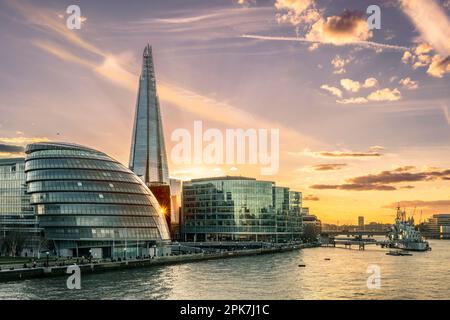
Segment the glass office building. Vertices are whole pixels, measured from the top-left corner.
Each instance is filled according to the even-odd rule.
[[[132,172],[120,163],[101,152],[74,144],[56,143],[35,143],[27,146],[25,167],[27,188],[31,203],[38,217],[39,225],[44,228],[47,238],[53,243],[57,254],[63,256],[124,257],[145,256],[151,254],[154,246],[170,240],[168,228],[158,203],[146,185]]]
[[[251,178],[226,176],[215,178],[196,179],[183,183],[182,214],[182,232],[185,241],[250,241],[273,242],[284,242],[299,241],[302,234],[301,203],[301,193],[292,191],[287,188],[277,187],[273,181],[261,181]]]
[[[39,248],[41,230],[38,226],[36,218],[32,206],[30,206],[30,197],[26,194],[25,173],[25,158],[10,158],[8,159],[0,159],[0,253],[3,255],[13,256],[17,255],[30,256],[36,256]]]

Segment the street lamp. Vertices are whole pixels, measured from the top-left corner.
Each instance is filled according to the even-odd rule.
[[[46,253],[46,266],[49,267],[49,254],[50,254],[48,250]]]
[[[127,248],[124,248],[124,260],[126,260],[126,254]]]

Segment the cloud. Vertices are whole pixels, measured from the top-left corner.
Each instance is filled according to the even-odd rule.
[[[319,48],[319,44],[317,43],[312,43],[308,48],[309,51],[314,51]]]
[[[404,167],[399,167],[394,170],[396,172],[405,172],[410,171],[416,169],[416,167],[414,166],[402,166]]]
[[[24,148],[27,144],[39,142],[46,142],[51,141],[47,138],[31,137],[24,137],[22,132],[19,137],[11,137],[13,138],[5,137],[0,137],[0,157],[10,158],[11,157],[16,157],[19,155],[23,155],[25,148]]]
[[[333,95],[337,96],[338,97],[342,97],[342,91],[338,88],[326,85],[327,84],[325,84],[320,87],[320,88],[326,91],[327,91]]]
[[[332,163],[330,164],[320,164],[312,166],[312,169],[316,171],[326,171],[339,170],[348,165],[344,163]]]
[[[276,0],[274,5],[277,10],[282,12],[277,13],[276,18],[279,23],[283,23],[287,22],[292,24],[296,26],[303,22],[306,23],[312,23],[316,21],[321,17],[320,13],[314,6],[314,0]]]
[[[256,2],[256,0],[236,0],[237,4],[241,5],[243,7],[247,7],[251,4],[255,4]]]
[[[302,200],[307,201],[317,201],[321,200],[316,196],[312,195],[305,195],[307,196],[303,196]]]
[[[415,54],[419,56],[421,55],[426,54],[432,51],[434,49],[427,43],[423,42],[418,45],[415,50]]]
[[[11,1],[11,5],[24,15],[27,21],[32,25],[36,24],[43,30],[52,32],[70,44],[82,50],[82,53],[92,53],[100,57],[102,61],[98,62],[98,58],[85,58],[62,48],[54,43],[37,40],[32,41],[34,45],[62,60],[78,64],[89,69],[102,78],[124,89],[135,92],[138,84],[138,76],[129,70],[125,55],[114,55],[81,38],[77,33],[68,29],[59,21],[54,21],[58,17],[54,12],[30,5],[22,5]],[[300,133],[294,129],[283,125],[277,122],[257,116],[231,105],[210,98],[170,83],[166,83],[159,81],[157,85],[158,94],[162,102],[169,103],[183,111],[199,116],[205,119],[236,127],[246,127],[257,124],[260,128],[276,128],[280,130],[282,136],[290,138],[284,141],[303,141],[307,144],[316,144],[315,140]],[[220,116],[224,111],[231,116],[227,117]],[[36,21],[36,17],[41,18]]]
[[[376,145],[375,146],[371,146],[369,149],[369,150],[374,151],[381,151],[386,149],[382,146]]]
[[[439,213],[435,211],[439,211],[443,212],[446,211],[450,211],[450,200],[402,200],[404,201],[394,202],[387,205],[383,206],[383,208],[391,208],[395,209],[397,206],[409,208],[416,208],[416,210],[433,211],[436,213]]]
[[[402,62],[405,64],[411,64],[414,70],[423,67],[428,67],[427,73],[433,77],[442,78],[444,74],[450,72],[450,54],[445,58],[438,54],[432,55],[433,48],[429,44],[425,43],[421,43],[417,45],[413,53],[409,51],[405,51],[402,58]]]
[[[404,78],[399,81],[399,84],[406,88],[406,89],[410,90],[414,90],[418,89],[418,81],[415,81],[413,80],[409,77],[405,78]]]
[[[445,119],[448,125],[450,125],[450,112],[449,108],[446,104],[442,103],[441,106],[444,116]]]
[[[39,40],[32,41],[32,43],[41,49],[53,55],[62,60],[78,64],[88,68],[95,72],[96,74],[117,85],[131,91],[135,91],[137,86],[137,79],[135,75],[127,70],[125,68],[120,61],[120,57],[107,54],[107,53],[102,54],[104,60],[99,64],[96,62],[86,59],[84,59],[66,50],[51,42],[43,42]]]
[[[386,88],[384,89],[378,90],[369,94],[367,97],[368,100],[373,101],[396,101],[401,99],[401,93],[397,88],[393,89]]]
[[[372,37],[372,34],[368,28],[368,25],[365,17],[363,13],[355,11],[344,11],[342,15],[338,16],[331,16],[325,19],[321,18],[313,24],[311,30],[306,34],[305,38],[314,41],[326,43],[330,43],[336,45],[341,45],[349,43],[353,43],[359,41],[365,41]]]
[[[415,55],[405,53],[402,59],[403,63],[414,62],[413,68],[429,66],[427,73],[433,77],[442,78],[444,74],[450,72],[450,20],[445,12],[436,0],[423,1],[411,0],[401,0],[401,7],[404,12],[409,18],[419,32],[424,43],[419,44],[416,48]],[[432,58],[428,55],[433,50],[437,52]]]
[[[352,80],[347,78],[343,79],[341,79],[340,82],[341,86],[346,90],[350,92],[358,92],[361,87],[360,83],[357,81]]]
[[[394,184],[408,182],[433,181],[438,179],[445,180],[450,180],[450,169],[418,172],[410,172],[416,167],[410,166],[403,166],[405,167],[400,167],[391,171],[383,171],[377,174],[372,174],[346,179],[344,184],[335,184],[331,185],[325,184],[320,184],[309,186],[313,189],[328,189],[345,190],[364,191],[368,190],[387,191],[397,190],[397,187],[391,185]],[[407,185],[399,187],[401,189],[410,189],[415,186]]]
[[[65,23],[62,23],[55,12],[40,6],[35,6],[25,2],[13,1],[7,1],[6,3],[20,13],[25,19],[28,24],[43,30],[50,31],[62,37],[68,42],[81,48],[91,53],[102,56],[104,53],[95,46],[90,43],[83,40],[79,35],[80,34],[66,27]]]
[[[375,87],[379,84],[378,83],[377,79],[376,79],[372,77],[371,78],[367,78],[363,84],[362,87],[364,88],[368,88]]]
[[[279,10],[283,10],[293,11],[295,14],[299,15],[303,13],[306,9],[313,5],[313,0],[276,0],[274,6]]]
[[[443,77],[445,73],[450,73],[450,55],[446,58],[445,59],[441,58],[442,57],[438,55],[434,55],[432,59],[431,63],[428,68],[427,73],[434,77],[441,78]]]
[[[340,104],[363,104],[368,102],[367,98],[361,97],[352,98],[354,97],[351,98],[338,100],[336,102]]]
[[[379,185],[361,184],[347,183],[349,184],[334,185],[320,184],[309,186],[311,187],[309,188],[322,190],[329,189],[343,190],[352,191],[372,191],[370,190],[379,191],[391,191],[396,190],[396,188],[392,186],[386,185]]]
[[[328,45],[335,45],[334,43],[326,42],[320,39],[316,40],[309,39],[302,37],[297,37],[275,36],[270,36],[250,34],[243,34],[239,37],[243,38],[264,40],[271,41],[289,41],[305,43],[316,43]],[[403,46],[393,45],[386,44],[368,41],[355,41],[339,44],[342,45],[355,46],[364,48],[377,50],[378,49],[382,49],[398,51],[402,51],[409,50],[409,48]]]
[[[444,179],[450,178],[450,169],[438,171],[409,172],[412,167],[407,167],[405,171],[405,167],[396,170],[390,171],[382,171],[381,173],[362,176],[356,177],[346,181],[353,183],[368,184],[390,184],[395,183],[408,182],[429,181],[439,179]]]
[[[310,150],[306,149],[303,152],[304,155],[315,157],[324,158],[359,158],[376,157],[380,157],[384,154],[379,153],[381,152],[371,150],[367,152],[355,151],[350,151],[346,150],[340,151],[325,151],[311,152]]]
[[[409,18],[416,28],[420,33],[422,39],[428,43],[442,56],[446,56],[450,55],[450,22],[445,12],[435,0],[419,1],[421,0],[401,0],[401,7],[403,11]]]
[[[401,59],[401,60],[404,64],[408,64],[408,63],[413,61],[414,57],[412,53],[409,51],[405,51]]]
[[[357,92],[362,88],[370,88],[378,86],[378,81],[376,78],[370,77],[365,80],[362,84],[358,81],[353,80],[348,78],[342,79],[340,81],[341,86],[346,90],[350,92]]]
[[[22,153],[24,152],[24,148],[23,146],[13,145],[4,144],[0,143],[0,154],[3,153]]]
[[[346,73],[346,71],[345,66],[353,60],[353,57],[343,58],[340,57],[340,55],[337,55],[332,59],[331,64],[333,65],[334,69],[333,73],[336,74],[342,74]]]
[[[14,137],[10,138],[6,137],[0,137],[0,143],[11,144],[24,146],[28,144],[40,142],[47,142],[51,141],[51,140],[45,137],[27,137],[21,136],[19,137]]]

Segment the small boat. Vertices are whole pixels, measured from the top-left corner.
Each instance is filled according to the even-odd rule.
[[[397,251],[390,251],[386,253],[386,255],[397,256],[412,256],[412,254],[407,252]]]

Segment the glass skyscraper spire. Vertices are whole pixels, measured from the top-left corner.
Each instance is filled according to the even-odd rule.
[[[144,50],[142,70],[139,82],[139,89],[137,98],[135,118],[132,139],[129,167],[134,172],[148,185],[154,183],[169,184],[169,179],[167,159],[164,140],[159,101],[156,89],[156,84],[151,45],[147,45]]]

